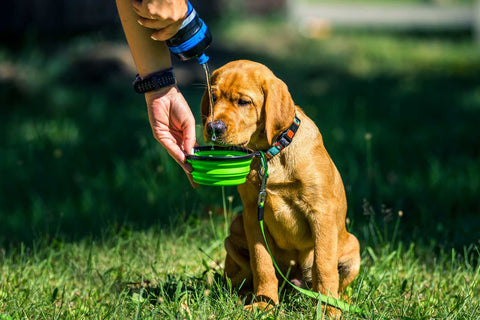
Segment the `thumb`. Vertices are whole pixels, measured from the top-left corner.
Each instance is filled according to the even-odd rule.
[[[193,151],[192,150],[196,143],[195,125],[193,123],[189,123],[186,127],[184,131],[183,138],[183,147],[186,153],[189,154]]]

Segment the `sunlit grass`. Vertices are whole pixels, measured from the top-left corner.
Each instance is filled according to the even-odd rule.
[[[466,5],[473,4],[475,0],[325,0],[321,3],[344,4],[352,4],[350,3],[359,4],[373,4],[377,3],[386,4],[410,4],[433,5]],[[301,0],[307,3],[311,3],[320,2],[320,0]]]
[[[244,313],[242,300],[235,290],[221,280],[222,264],[224,258],[222,216],[218,215],[207,219],[178,220],[168,228],[152,227],[143,231],[120,227],[104,233],[99,240],[87,239],[73,243],[55,239],[49,243],[38,242],[31,248],[21,247],[0,254],[0,315],[2,319],[35,318],[102,319],[135,318],[174,319],[180,316],[187,319],[244,319],[261,318],[260,312],[255,315]],[[406,246],[389,238],[381,240],[373,234],[373,240],[363,246],[362,253],[362,269],[357,279],[347,292],[353,303],[366,311],[371,319],[474,319],[480,310],[479,291],[480,272],[478,247],[465,248],[465,252],[443,251],[434,256],[428,248],[417,247],[413,243]],[[310,319],[315,317],[315,303],[288,288],[282,294],[282,301],[275,311],[275,319]],[[343,319],[357,319],[354,315],[344,314]],[[369,231],[378,229],[377,225],[369,225]]]

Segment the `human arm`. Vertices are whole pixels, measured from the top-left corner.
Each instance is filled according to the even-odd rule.
[[[195,121],[192,113],[186,101],[176,86],[171,87],[166,87],[155,91],[147,92],[145,95],[150,123],[154,137],[164,146],[170,155],[188,172],[191,168],[185,160],[185,153],[190,151],[195,144]],[[171,67],[170,53],[165,43],[152,40],[151,35],[152,31],[141,26],[137,21],[139,17],[135,12],[132,6],[132,0],[116,0],[117,7],[122,24],[138,73],[142,77],[151,73]],[[140,2],[134,0],[133,4]]]

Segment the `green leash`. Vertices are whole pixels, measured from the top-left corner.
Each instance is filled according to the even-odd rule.
[[[305,289],[297,286],[290,282],[286,276],[281,271],[274,258],[268,245],[264,229],[264,209],[266,194],[266,187],[268,175],[268,165],[264,153],[260,151],[259,152],[263,173],[259,173],[262,179],[261,184],[258,201],[258,217],[264,241],[265,241],[266,247],[271,257],[273,263],[277,271],[284,280],[286,282],[302,294],[320,301],[328,305],[339,309],[339,310],[366,316],[363,310],[333,297],[327,296],[320,293]]]

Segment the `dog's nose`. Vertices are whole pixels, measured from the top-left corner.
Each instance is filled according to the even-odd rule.
[[[220,136],[225,133],[226,129],[227,129],[225,124],[223,121],[219,120],[214,120],[216,121],[210,122],[208,123],[206,129],[207,129],[207,133],[210,137],[211,136],[215,133],[216,136]]]

